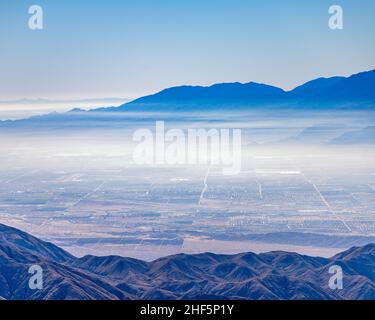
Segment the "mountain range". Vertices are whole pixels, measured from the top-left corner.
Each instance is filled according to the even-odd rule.
[[[155,94],[143,97],[117,107],[97,109],[93,111],[152,111],[177,110],[181,111],[221,109],[242,109],[252,107],[273,107],[315,109],[360,109],[375,108],[375,70],[355,74],[349,77],[342,77],[320,78],[310,81],[290,91],[284,91],[283,89],[268,85],[253,82],[245,83],[229,83],[215,84],[209,87],[197,86],[182,86],[169,88]]]
[[[294,253],[278,251],[259,254],[247,253],[232,255],[222,255],[207,253],[190,255],[180,254],[166,257],[150,262],[117,256],[98,257],[94,256],[75,257],[51,243],[45,242],[17,229],[0,224],[0,299],[15,300],[39,300],[43,299],[58,300],[70,299],[89,300],[166,299],[280,299],[284,300],[323,299],[375,299],[375,244],[370,244],[360,247],[355,247],[329,258],[311,257]],[[44,288],[40,290],[31,290],[28,285],[30,275],[28,271],[29,267],[36,264],[43,269]],[[343,290],[331,290],[328,285],[331,275],[328,270],[334,264],[343,268]]]
[[[126,115],[126,111],[133,112],[141,111],[152,112],[171,112],[175,111],[194,112],[224,110],[228,111],[239,110],[250,110],[257,109],[266,110],[270,109],[293,110],[375,110],[375,69],[345,77],[319,78],[308,82],[290,91],[286,91],[277,87],[253,82],[245,83],[221,83],[206,87],[202,86],[181,86],[169,88],[155,94],[142,97],[118,106],[104,107],[97,108],[86,111],[81,108],[77,107],[68,112],[62,113],[52,113],[40,116],[34,116],[23,120],[7,121],[0,121],[0,127],[5,128],[20,125],[39,125],[43,127],[48,123],[62,123],[69,126],[72,122],[80,124],[89,121],[113,122],[114,119],[104,115],[104,113],[114,113]]]

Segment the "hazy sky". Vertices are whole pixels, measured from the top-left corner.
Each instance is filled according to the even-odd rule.
[[[183,84],[204,85],[220,82],[243,82],[256,81],[275,85],[288,89],[319,76],[346,75],[375,68],[375,0],[316,0],[312,1],[296,0],[285,1],[275,0],[135,0],[130,1],[40,0],[26,1],[20,0],[0,0],[0,100],[27,98],[72,99],[108,97],[135,97],[161,90],[166,87]],[[328,7],[333,4],[340,4],[344,10],[344,29],[334,31],[328,28]],[[44,11],[44,29],[36,31],[28,29],[28,7],[34,4],[41,5]]]

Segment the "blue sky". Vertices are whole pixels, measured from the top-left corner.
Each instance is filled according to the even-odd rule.
[[[0,100],[26,98],[75,99],[109,97],[136,97],[172,86],[185,84],[204,85],[220,82],[242,82],[257,81],[290,89],[304,82],[320,76],[347,75],[375,68],[375,1],[371,0],[320,0],[310,1],[292,0],[288,1],[272,0],[178,0],[86,1],[82,0],[46,1],[0,0]],[[44,30],[33,31],[28,28],[28,7],[34,4],[41,5],[44,11]],[[328,7],[333,4],[340,4],[344,10],[344,29],[333,31],[328,28]]]

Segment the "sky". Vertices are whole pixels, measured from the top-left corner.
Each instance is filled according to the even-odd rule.
[[[320,0],[308,1],[292,0],[288,1],[272,0],[123,0],[119,1],[51,0],[0,0],[0,101],[23,99],[85,99],[115,97],[134,98],[177,85],[208,85],[221,82],[261,82],[289,89],[320,76],[348,75],[375,68],[375,0]],[[344,30],[331,30],[328,26],[329,15],[328,8],[334,4],[341,5],[344,11]],[[44,20],[44,30],[32,30],[28,28],[29,7],[36,4],[43,8]]]

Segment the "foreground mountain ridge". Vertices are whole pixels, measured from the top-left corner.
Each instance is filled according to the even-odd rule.
[[[0,224],[0,297],[7,299],[50,299],[54,300],[73,299],[89,300],[94,299],[110,300],[127,299],[303,299],[375,299],[375,243],[360,247],[354,247],[329,259],[278,251],[259,254],[247,253],[232,255],[220,255],[211,253],[193,254],[180,254],[161,258],[151,262],[117,256],[98,257],[89,255],[78,259],[56,246],[38,239],[19,230]],[[40,290],[31,290],[28,286],[29,273],[28,268],[35,264],[40,265],[44,273],[44,288]],[[328,271],[331,265],[340,265],[344,273],[344,287],[341,291],[329,289],[328,283],[331,276]]]

